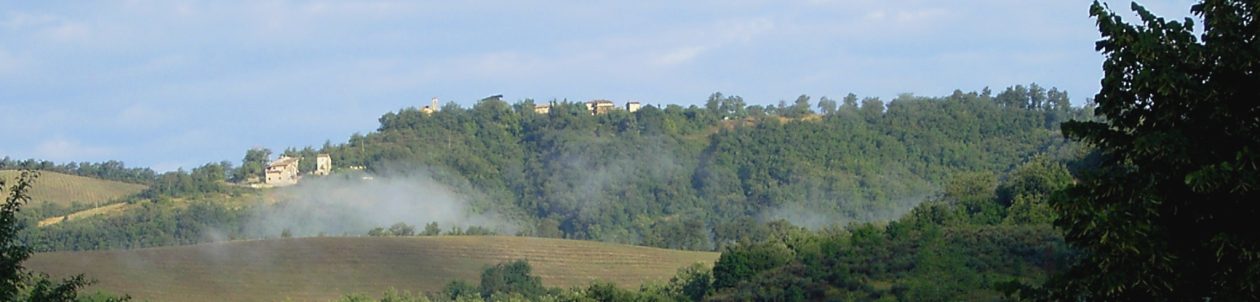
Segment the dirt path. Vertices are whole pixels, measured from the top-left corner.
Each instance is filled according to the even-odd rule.
[[[130,205],[124,202],[120,202],[76,212],[66,215],[47,218],[38,222],[38,227],[43,227],[59,223],[63,221],[67,221],[89,217],[104,214],[120,212],[126,209]]]

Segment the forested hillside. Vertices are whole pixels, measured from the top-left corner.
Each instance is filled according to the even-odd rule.
[[[993,97],[987,90],[933,98],[904,95],[889,102],[850,95],[840,100],[818,99],[816,112],[809,96],[800,96],[792,105],[746,106],[739,96],[711,95],[705,107],[647,106],[636,112],[621,110],[592,116],[582,103],[553,102],[549,114],[534,113],[531,99],[511,105],[497,98],[483,99],[468,109],[451,104],[432,114],[409,108],[381,116],[378,131],[353,137],[345,144],[323,147],[338,167],[361,166],[380,172],[421,168],[468,193],[482,209],[494,209],[530,223],[533,235],[639,243],[673,248],[708,249],[747,237],[754,222],[781,219],[812,227],[896,218],[923,200],[938,193],[942,182],[955,173],[981,171],[1002,174],[1039,152],[1057,152],[1063,143],[1056,130],[1059,121],[1084,115],[1068,105],[1067,93],[1034,85],[1011,87]],[[289,150],[286,154],[312,157],[314,150]]]

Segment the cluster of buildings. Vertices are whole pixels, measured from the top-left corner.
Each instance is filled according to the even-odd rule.
[[[640,110],[642,106],[640,102],[636,101],[630,101],[625,104],[624,108],[620,108],[612,101],[604,99],[596,99],[585,103],[586,109],[593,115],[606,114],[614,110],[623,109],[633,113]],[[430,114],[440,111],[439,100],[437,97],[433,97],[429,105],[425,105],[420,108],[421,113]],[[536,114],[549,114],[551,110],[552,104],[548,103],[536,104],[533,109]],[[502,98],[502,95],[496,95],[489,98]]]
[[[265,170],[265,176],[263,184],[272,187],[277,187],[297,184],[301,177],[299,166],[301,158],[282,156],[268,164]],[[332,169],[331,158],[329,154],[318,154],[316,157],[316,168],[309,174],[319,176],[325,176],[330,174]]]
[[[619,109],[613,101],[601,99],[596,100],[592,100],[585,103],[586,109],[593,115],[605,114]],[[549,114],[551,108],[551,104],[536,104],[533,112],[540,114]],[[630,112],[637,112],[641,107],[640,102],[634,101],[626,102],[624,109]]]

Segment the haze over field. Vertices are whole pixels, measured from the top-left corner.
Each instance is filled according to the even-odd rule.
[[[61,161],[116,161],[168,171],[236,157],[252,145],[272,148],[312,145],[372,130],[378,113],[420,105],[433,96],[467,105],[487,95],[504,94],[509,99],[636,99],[651,104],[698,104],[713,90],[745,96],[750,104],[771,104],[803,93],[836,98],[849,92],[886,98],[905,92],[942,96],[957,88],[972,90],[1033,82],[1051,83],[1072,92],[1078,106],[1097,89],[1101,57],[1091,49],[1097,36],[1082,1],[973,1],[961,3],[908,0],[886,1],[635,1],[624,3],[513,3],[261,1],[4,2],[0,7],[0,112],[24,112],[30,120],[0,120],[0,155]],[[1180,16],[1189,0],[1143,1],[1155,14]]]
[[[298,185],[281,189],[274,194],[278,204],[256,208],[254,217],[246,226],[246,233],[270,235],[280,234],[287,230],[294,236],[343,235],[362,235],[376,227],[387,227],[398,222],[421,227],[428,223],[437,222],[445,231],[453,227],[466,228],[470,226],[484,227],[505,235],[512,235],[521,229],[516,223],[494,213],[472,211],[467,197],[425,175],[418,173],[396,173],[391,175],[380,175],[368,180],[351,177],[312,178]]]

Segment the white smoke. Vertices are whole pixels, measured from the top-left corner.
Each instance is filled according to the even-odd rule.
[[[518,227],[495,213],[474,213],[469,206],[469,199],[449,187],[424,174],[410,174],[372,175],[361,173],[351,173],[324,177],[306,177],[300,184],[275,190],[267,197],[275,202],[256,208],[252,220],[245,224],[247,234],[266,236],[277,236],[286,230],[294,237],[362,235],[374,227],[387,227],[400,222],[417,227],[417,233],[428,223],[437,222],[445,231],[455,227],[481,226],[502,234],[511,235],[518,231]]]

